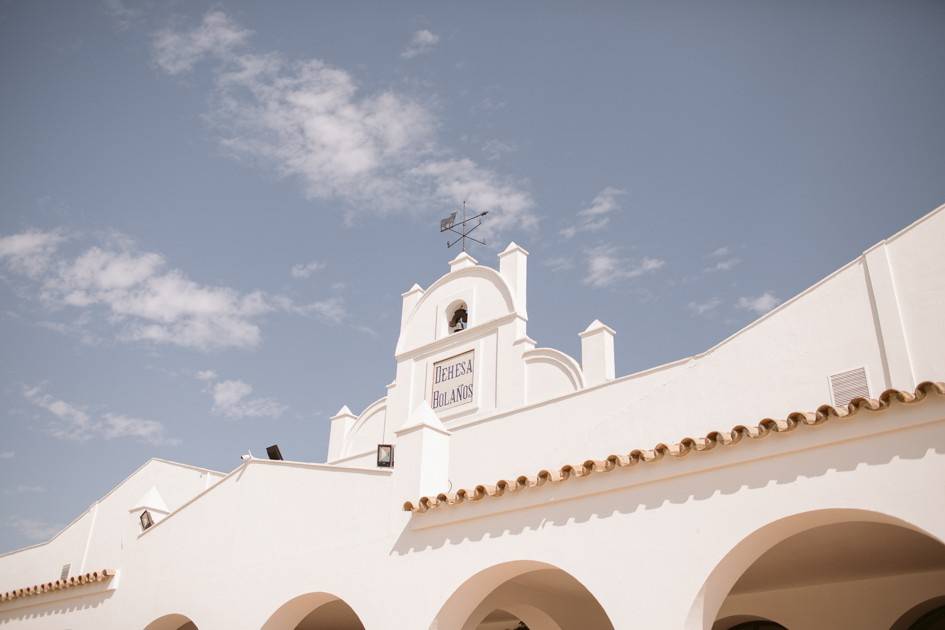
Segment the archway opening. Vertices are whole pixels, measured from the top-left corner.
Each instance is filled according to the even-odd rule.
[[[584,630],[613,630],[613,625],[598,601],[581,582],[565,571],[543,563],[523,561],[503,564],[486,570],[472,577],[456,590],[441,610],[433,626],[437,628],[455,628],[459,630],[569,630],[573,628]]]
[[[824,629],[843,627],[891,627],[896,620],[916,603],[945,591],[945,546],[930,536],[908,527],[889,522],[845,521],[816,526],[796,533],[773,544],[741,573],[723,601],[711,630],[756,629],[750,623],[761,624],[757,629],[794,628]]]
[[[279,608],[267,621],[262,630],[364,630],[364,626],[356,613],[344,600],[327,593],[309,593],[294,598]]]
[[[945,627],[945,587],[943,587],[943,595],[921,602],[906,612],[891,626],[890,630],[934,630]]]
[[[350,606],[340,599],[336,599],[313,610],[295,626],[295,630],[364,630],[363,624]]]
[[[192,620],[184,615],[178,614],[169,614],[157,619],[146,626],[144,630],[197,630],[198,628]]]

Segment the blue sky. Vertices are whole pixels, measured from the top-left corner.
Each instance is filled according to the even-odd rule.
[[[0,550],[46,539],[152,455],[229,471],[243,452],[278,442],[287,458],[320,461],[325,455],[329,416],[345,403],[357,412],[382,395],[391,379],[402,292],[416,282],[427,286],[446,270],[451,257],[436,222],[463,200],[488,211],[487,245],[472,252],[485,265],[511,239],[530,249],[529,332],[540,344],[579,354],[578,332],[596,317],[617,329],[617,373],[625,374],[698,352],[727,336],[945,200],[945,4],[937,2],[376,3],[159,3],[110,0],[100,3],[1,2],[0,7],[0,340]]]

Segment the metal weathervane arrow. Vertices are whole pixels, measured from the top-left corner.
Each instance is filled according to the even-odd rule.
[[[452,232],[457,235],[457,238],[451,242],[448,240],[446,245],[450,248],[457,243],[461,243],[462,251],[466,253],[466,240],[468,239],[483,246],[486,243],[469,235],[482,224],[482,218],[488,214],[488,211],[483,211],[473,216],[467,218],[467,213],[466,202],[464,201],[462,207],[462,221],[456,222],[458,212],[454,211],[447,217],[440,221],[440,232]],[[471,224],[474,220],[477,223]]]

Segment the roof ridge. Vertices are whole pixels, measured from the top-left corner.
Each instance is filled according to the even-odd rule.
[[[931,395],[945,396],[945,382],[923,381],[912,392],[889,388],[876,399],[860,397],[854,399],[845,407],[838,408],[828,404],[822,405],[812,412],[792,412],[783,419],[762,418],[756,425],[736,425],[727,432],[714,431],[700,438],[685,437],[674,443],[658,443],[651,449],[635,449],[626,454],[610,454],[603,460],[589,459],[578,465],[565,464],[554,473],[547,469],[540,470],[532,477],[521,475],[512,480],[500,479],[493,485],[480,484],[469,490],[463,488],[451,493],[440,493],[435,497],[423,496],[418,499],[416,505],[408,500],[403,505],[403,511],[423,513],[433,508],[500,496],[506,493],[589,475],[598,472],[609,472],[618,468],[662,460],[667,454],[676,457],[683,457],[693,451],[700,452],[711,450],[717,446],[726,446],[739,443],[746,437],[753,439],[763,438],[772,433],[787,433],[801,426],[813,426],[823,424],[833,418],[849,418],[864,410],[876,412],[887,410],[894,402],[908,404],[921,402]]]

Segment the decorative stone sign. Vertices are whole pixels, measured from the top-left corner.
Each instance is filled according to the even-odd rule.
[[[474,397],[475,350],[470,351],[433,363],[431,395],[430,405],[433,410],[443,410],[471,403]]]

